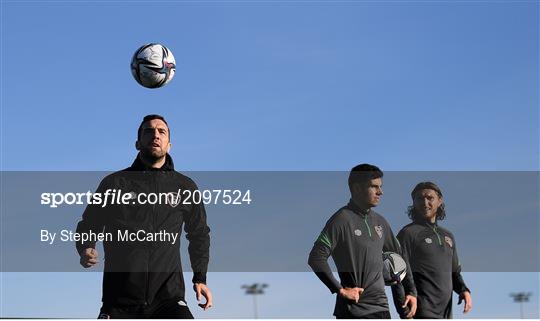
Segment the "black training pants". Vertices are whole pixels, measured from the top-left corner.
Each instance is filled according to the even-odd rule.
[[[186,304],[182,301],[167,300],[167,301],[158,302],[147,306],[143,305],[129,306],[112,306],[105,304],[102,307],[99,314],[98,319],[192,319],[194,318]]]

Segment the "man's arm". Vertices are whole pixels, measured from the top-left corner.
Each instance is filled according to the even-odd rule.
[[[355,302],[359,301],[361,295],[364,290],[358,287],[352,288],[343,288],[339,282],[335,278],[328,263],[328,259],[337,243],[336,232],[329,223],[321,233],[315,242],[309,256],[308,263],[317,276],[328,288],[332,293],[336,293],[344,298]]]
[[[210,229],[207,224],[204,204],[200,203],[201,204],[192,204],[190,215],[186,217],[184,229],[186,233],[186,237],[189,242],[188,249],[192,270],[194,274],[192,279],[198,302],[201,298],[201,295],[206,298],[206,303],[199,304],[205,311],[212,306],[212,295],[210,290],[206,285],[206,276],[209,260],[210,234]],[[197,190],[197,186],[193,182],[192,190]]]
[[[467,287],[461,274],[461,267],[458,256],[457,252],[456,243],[454,237],[452,236],[453,245],[452,250],[453,248],[452,267],[452,276],[453,290],[459,295],[459,299],[458,304],[462,304],[460,303],[465,300],[465,304],[463,312],[468,313],[472,308],[472,300],[469,288]]]
[[[88,233],[92,231],[96,233],[102,232],[104,228],[104,214],[105,208],[101,207],[101,204],[88,204],[84,212],[83,213],[81,221],[78,222],[76,230],[77,233]],[[76,241],[76,248],[80,258],[80,264],[86,268],[93,266],[98,263],[98,253],[95,247],[96,242],[87,241],[83,243],[81,240]],[[101,181],[101,182],[96,191],[102,195],[107,188],[107,177]]]
[[[206,217],[206,213],[203,204],[193,204],[191,212],[185,223],[184,229],[186,233],[186,237],[189,241],[188,250],[192,268],[194,275],[192,279],[193,283],[199,283],[206,284],[206,276],[209,260],[210,235],[209,237],[210,228],[207,226]]]
[[[328,258],[330,257],[333,248],[331,239],[327,232],[323,231],[318,238],[314,244],[312,249],[309,255],[308,263],[317,276],[328,288],[332,293],[337,293],[342,287],[338,281],[335,278],[328,263]]]

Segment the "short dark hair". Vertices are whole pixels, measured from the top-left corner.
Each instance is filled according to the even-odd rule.
[[[421,182],[417,184],[411,193],[411,197],[413,200],[418,192],[425,189],[429,189],[435,191],[440,198],[444,197],[443,196],[442,191],[437,184],[429,181],[424,181],[426,182]],[[439,208],[437,212],[436,220],[444,220],[446,216],[445,206],[444,201]],[[414,204],[407,207],[407,211],[408,217],[412,220],[414,220],[418,217],[414,210]]]
[[[352,193],[352,188],[353,184],[357,183],[358,184],[362,184],[367,182],[371,180],[383,177],[383,173],[377,166],[369,164],[361,164],[352,168],[350,172],[348,180],[349,189]]]
[[[156,114],[151,114],[144,116],[144,117],[142,121],[139,126],[137,135],[137,139],[139,140],[141,135],[142,127],[146,122],[156,119],[158,119],[162,121],[166,124],[168,130],[169,140],[170,138],[170,129],[167,122],[163,116]]]

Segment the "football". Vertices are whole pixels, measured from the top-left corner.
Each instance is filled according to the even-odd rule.
[[[399,283],[403,280],[406,275],[407,269],[406,263],[402,257],[398,254],[393,252],[383,252],[383,276],[385,285],[393,285]]]
[[[151,43],[141,46],[134,54],[131,63],[131,72],[136,81],[141,85],[147,88],[158,88],[162,87],[171,81],[174,76],[176,64],[175,59],[171,51],[166,47],[160,44],[155,43]]]

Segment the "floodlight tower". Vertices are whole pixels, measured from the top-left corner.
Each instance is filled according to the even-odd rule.
[[[523,303],[525,302],[529,302],[529,297],[533,294],[529,292],[519,292],[517,293],[511,293],[510,295],[514,300],[514,302],[519,303],[520,303],[520,316],[522,320],[524,318],[523,307]]]
[[[254,318],[257,319],[258,317],[258,313],[257,298],[256,300],[257,295],[261,295],[264,294],[264,289],[268,287],[268,284],[262,283],[264,284],[255,283],[254,284],[248,285],[244,285],[240,288],[245,289],[245,294],[248,295],[252,295],[253,297],[254,309]]]

